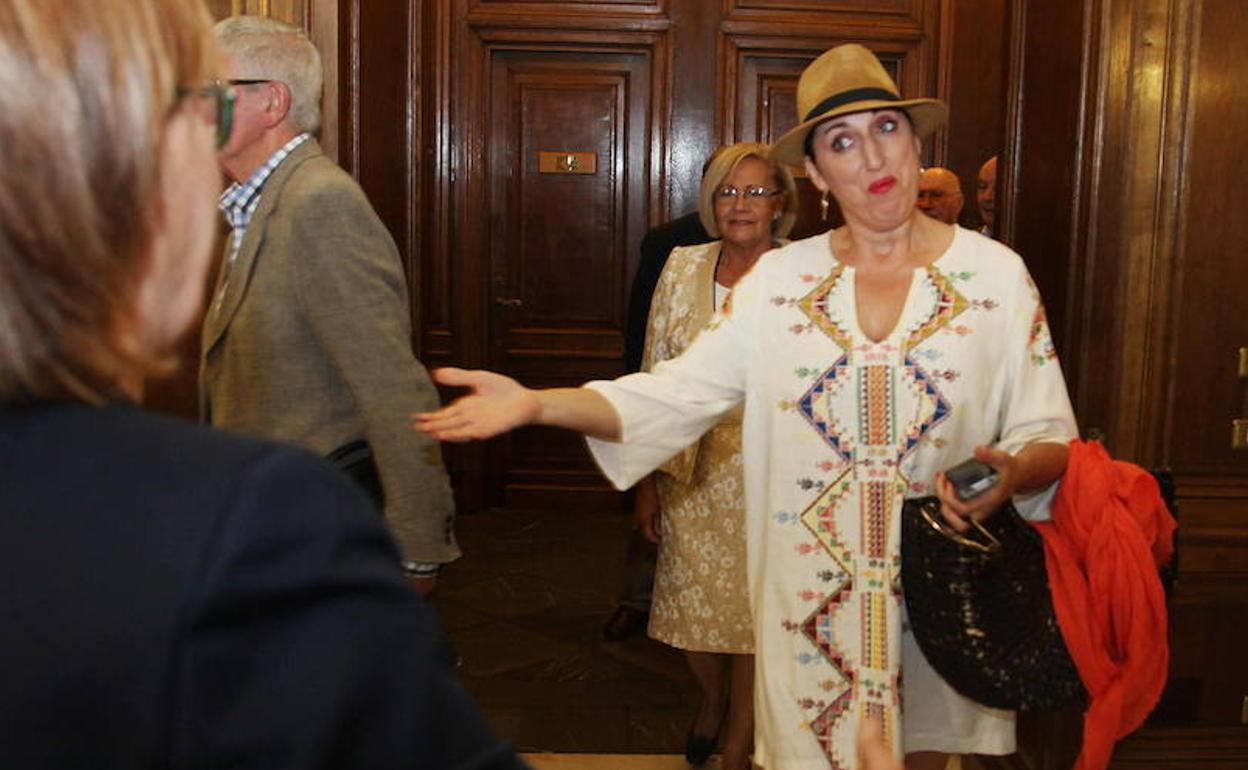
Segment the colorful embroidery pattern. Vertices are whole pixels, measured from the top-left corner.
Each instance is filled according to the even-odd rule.
[[[936,268],[928,266],[925,277],[936,294],[934,312],[910,334],[904,346],[906,350],[912,349],[940,329],[948,325],[953,318],[961,314],[969,306],[966,298],[954,287],[953,282],[945,278]]]
[[[886,608],[889,596],[877,593],[869,593],[863,596],[862,609],[862,623],[865,646],[863,658],[865,664],[868,668],[882,671],[888,669],[887,644],[888,634]]]
[[[884,559],[887,555],[887,539],[893,502],[893,482],[869,481],[864,483],[862,502],[863,537],[862,552],[872,559]]]
[[[834,559],[842,572],[852,577],[853,573],[852,553],[839,539],[834,513],[839,509],[842,499],[852,492],[851,481],[846,479],[851,473],[847,470],[834,483],[827,485],[824,493],[817,497],[801,515],[801,520],[806,527],[815,537],[826,553]]]
[[[933,428],[948,417],[951,410],[948,402],[937,387],[934,378],[928,375],[924,369],[907,355],[903,362],[905,373],[910,379],[910,386],[916,389],[920,401],[917,417],[906,437],[901,453],[903,457],[913,452],[921,440],[929,434]]]
[[[1047,322],[1046,312],[1043,304],[1038,304],[1030,326],[1030,332],[1028,342],[1028,349],[1033,365],[1042,366],[1047,362],[1058,358]]]
[[[894,440],[894,425],[892,417],[893,391],[892,367],[885,365],[873,365],[861,368],[859,379],[859,406],[860,440],[862,444],[875,446],[892,444]]]
[[[825,441],[842,459],[846,464],[853,461],[853,445],[836,419],[833,411],[829,406],[844,384],[849,362],[848,355],[843,355],[814,382],[798,402],[798,410]]]
[[[881,717],[890,736],[895,732],[897,661],[891,653],[890,619],[899,607],[897,543],[889,542],[908,482],[901,470],[901,463],[952,411],[938,384],[957,380],[945,370],[936,378],[919,365],[917,346],[943,329],[961,333],[952,321],[973,305],[937,270],[930,267],[912,289],[924,299],[898,321],[904,331],[903,345],[855,339],[855,325],[845,323],[841,313],[856,312],[845,282],[845,268],[838,265],[806,295],[792,304],[808,319],[793,328],[818,329],[842,352],[833,364],[811,382],[797,402],[797,411],[843,464],[836,481],[821,489],[800,517],[817,543],[812,550],[833,558],[839,570],[817,570],[825,583],[832,576],[833,592],[801,623],[802,634],[834,669],[841,684],[826,691],[836,692],[832,702],[801,698],[803,709],[816,711],[808,720],[832,768],[845,766],[837,747],[853,745],[849,727],[841,718],[854,710]],[[815,373],[809,368],[803,368],[801,376]],[[837,638],[851,632],[858,638]],[[825,471],[839,467],[827,462]],[[957,277],[969,282],[970,274]]]
[[[804,312],[814,325],[822,331],[842,349],[848,351],[852,346],[851,334],[846,331],[832,310],[832,296],[837,289],[845,270],[844,266],[838,265],[812,291],[798,301],[797,305]]]

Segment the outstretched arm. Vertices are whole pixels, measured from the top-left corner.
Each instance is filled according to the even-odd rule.
[[[470,392],[440,410],[413,415],[413,427],[439,440],[457,442],[486,439],[525,425],[544,425],[569,429],[600,440],[618,442],[621,432],[620,418],[607,399],[595,391],[583,388],[528,389],[509,377],[487,371],[444,368],[433,371],[434,381],[444,385],[469,388]]]

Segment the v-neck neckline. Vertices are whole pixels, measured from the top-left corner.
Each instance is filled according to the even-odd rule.
[[[864,331],[859,316],[857,282],[857,267],[840,261],[831,245],[831,231],[828,236],[828,247],[834,261],[843,268],[842,278],[847,282],[848,292],[847,297],[853,336],[866,342],[873,347],[886,344],[895,337],[900,329],[905,326],[905,322],[911,311],[917,284],[921,283],[930,270],[935,269],[953,250],[961,235],[959,227],[955,226],[953,238],[943,252],[935,259],[928,263],[910,269],[910,279],[902,305],[894,323],[887,333],[877,340]]]

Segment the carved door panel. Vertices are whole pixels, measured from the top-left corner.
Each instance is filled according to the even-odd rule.
[[[489,231],[488,366],[534,386],[576,386],[588,379],[613,377],[621,373],[622,330],[629,277],[647,217],[649,65],[643,53],[608,50],[562,53],[554,50],[492,50],[489,63],[488,170]],[[577,435],[549,429],[528,429],[495,442],[491,485],[503,491],[503,502],[513,506],[538,493],[546,503],[563,492],[583,493],[605,488]]]

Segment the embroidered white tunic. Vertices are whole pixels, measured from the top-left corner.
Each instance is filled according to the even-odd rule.
[[[826,233],[767,253],[737,285],[726,306],[684,354],[646,373],[588,385],[608,397],[622,419],[621,442],[588,442],[605,475],[623,489],[687,446],[742,400],[748,575],[756,638],[756,762],[768,770],[854,769],[857,722],[864,713],[879,716],[895,751],[929,750],[1007,753],[1013,749],[1012,714],[982,708],[955,693],[934,674],[909,643],[903,657],[899,560],[900,510],[904,498],[932,494],[935,473],[966,459],[980,443],[1015,452],[1034,441],[1068,442],[1077,431],[1039,297],[1020,257],[1002,245],[959,227],[950,248],[933,265],[915,270],[898,324],[884,340],[872,341],[857,326],[854,270],[833,258]],[[1026,515],[1045,515],[1050,491],[1016,503]],[[902,657],[907,666],[906,722],[901,721]]]

